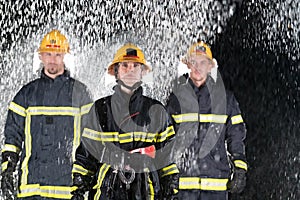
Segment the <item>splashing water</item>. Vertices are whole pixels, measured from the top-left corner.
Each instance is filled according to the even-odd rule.
[[[6,117],[8,104],[19,89],[25,84],[39,76],[36,70],[36,51],[43,36],[53,28],[59,29],[70,41],[72,63],[68,62],[67,66],[72,70],[72,74],[87,85],[95,99],[111,94],[113,82],[106,73],[106,68],[111,61],[116,50],[126,42],[133,42],[143,49],[147,60],[153,68],[150,78],[146,80],[146,94],[163,102],[165,101],[171,89],[171,81],[177,74],[177,66],[189,45],[199,39],[205,40],[207,43],[214,44],[227,29],[228,22],[239,12],[242,17],[239,22],[245,24],[235,24],[237,33],[232,35],[239,37],[241,50],[252,49],[249,55],[250,61],[261,50],[266,55],[276,52],[277,55],[287,55],[287,59],[297,62],[300,58],[300,2],[291,0],[282,1],[248,0],[211,0],[205,1],[193,0],[189,1],[179,0],[162,1],[158,0],[130,1],[96,1],[74,0],[66,1],[62,0],[57,2],[32,0],[27,1],[18,0],[14,1],[0,2],[0,24],[1,28],[0,39],[0,58],[1,62],[0,71],[1,106],[0,111],[0,140],[3,145],[3,130]],[[299,95],[299,77],[294,81],[287,81],[288,86],[294,88]],[[290,94],[285,97],[292,102],[291,108],[297,109],[296,104],[296,98]],[[222,48],[215,48],[216,55],[219,55],[220,63],[227,58],[222,58],[220,49],[226,51],[226,47]],[[290,73],[299,73],[300,66],[290,66]],[[295,200],[298,193],[292,191],[288,197]],[[295,177],[300,185],[299,174],[289,174],[291,179]],[[267,196],[271,199],[282,199],[283,193],[278,196]],[[281,73],[281,78],[289,80],[288,74]],[[298,155],[292,163],[299,163],[300,159]],[[236,38],[229,38],[228,44],[233,43]],[[235,77],[236,72],[232,70],[229,74]],[[250,185],[250,190],[255,187]],[[233,82],[237,84],[237,79]]]

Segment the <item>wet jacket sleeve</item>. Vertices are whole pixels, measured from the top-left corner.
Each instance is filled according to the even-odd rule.
[[[89,152],[85,147],[83,143],[80,143],[79,147],[76,149],[75,160],[73,166],[72,173],[78,173],[84,176],[94,176],[97,170],[97,161]]]
[[[171,94],[168,99],[167,102],[166,107],[167,111],[169,114],[171,118],[173,126],[174,126],[175,132],[177,132],[179,128],[179,124],[177,124],[172,116],[172,115],[176,114],[175,115],[181,114],[180,108],[180,104],[178,100],[174,94],[175,93],[171,93]]]
[[[81,142],[78,148],[76,149],[75,160],[73,167],[72,173],[79,173],[83,175],[87,175],[91,176],[95,174],[97,170],[97,164],[98,162],[96,158],[91,154],[90,149],[92,145],[89,146],[90,143],[85,141],[89,141],[88,138],[91,137],[94,132],[99,131],[99,125],[97,121],[97,117],[95,111],[95,105],[92,105],[91,107],[86,114],[82,117],[81,134]]]
[[[228,103],[229,116],[228,117],[226,132],[226,137],[228,149],[232,159],[232,161],[235,167],[240,168],[247,170],[247,165],[245,153],[245,148],[244,141],[246,137],[246,130],[245,123],[244,123],[238,103],[233,94],[229,94]]]
[[[93,105],[92,96],[90,92],[85,85],[80,82],[75,80],[72,96],[73,103],[75,107],[80,107],[82,117],[83,116],[85,116],[89,111],[92,105]]]
[[[26,112],[27,106],[25,95],[26,91],[26,89],[24,86],[17,94],[9,105],[7,118],[4,131],[5,139],[5,144],[3,149],[2,152],[9,151],[13,152],[18,153],[21,151],[22,145],[25,137],[24,133],[25,127]]]
[[[174,145],[174,142],[172,142],[175,138],[175,131],[172,123],[172,119],[164,106],[162,106],[163,110],[161,114],[165,116],[161,118],[163,123],[164,121],[164,125],[161,127],[164,127],[160,134],[162,136],[158,137],[162,139],[156,146],[158,150],[160,156],[163,160],[158,159],[161,163],[165,162],[166,163],[162,165],[165,166],[159,170],[160,177],[164,177],[179,173],[179,171],[172,157],[172,150],[175,148],[171,145]]]

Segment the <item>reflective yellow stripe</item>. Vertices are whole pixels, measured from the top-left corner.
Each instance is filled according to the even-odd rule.
[[[190,177],[180,177],[179,182],[179,189],[183,189],[181,190],[188,189],[209,190],[218,191],[223,191],[227,190],[227,185],[228,179],[222,179],[208,178]]]
[[[32,147],[31,124],[31,119],[32,115],[54,115],[69,116],[73,116],[74,118],[74,122],[73,126],[74,130],[72,156],[72,157],[74,161],[76,148],[79,146],[80,140],[80,129],[81,121],[80,110],[79,108],[71,107],[56,107],[36,106],[32,106],[34,107],[30,107],[26,110],[27,114],[25,120],[25,138],[24,142],[25,148],[25,157],[22,162],[21,165],[22,174],[20,178],[21,185],[22,185],[26,186],[28,182],[28,173],[29,175],[28,165],[31,155]],[[50,197],[52,197],[51,188],[45,188],[46,191],[50,191]],[[47,196],[49,192],[45,192],[45,196]],[[60,193],[56,195],[60,196]]]
[[[162,177],[173,174],[178,173],[179,173],[179,171],[176,165],[177,164],[172,164],[162,169]]]
[[[24,117],[26,117],[26,113],[28,113],[32,115],[71,115],[69,116],[80,115],[81,113],[85,114],[88,112],[91,107],[91,105],[89,104],[82,107],[83,110],[80,112],[80,110],[79,108],[71,107],[52,107],[38,106],[28,107],[28,109],[27,110],[21,106],[13,102],[11,102],[9,108],[9,109],[18,114]]]
[[[226,190],[227,190],[227,185],[228,179],[220,179],[204,178],[206,179],[201,179],[201,189],[204,190],[219,190],[217,191],[223,190],[221,191]]]
[[[104,163],[101,167],[99,173],[97,181],[97,183],[93,188],[93,189],[97,189],[97,191],[94,197],[95,200],[96,200],[100,199],[101,191],[101,186],[105,176],[107,172],[110,167],[111,166]]]
[[[184,114],[174,115],[172,115],[172,116],[176,123],[191,122],[197,122],[197,121],[205,123],[211,123],[209,122],[216,123],[226,123],[226,121],[228,117],[227,115],[209,114],[188,113],[186,113]]]
[[[223,124],[226,123],[227,117],[229,116],[225,115],[209,114],[200,114],[200,122],[206,122],[221,123]]]
[[[133,138],[134,138],[133,134],[135,133],[131,132],[128,132],[130,133],[123,133],[118,135],[119,139],[119,142],[122,143],[128,143],[133,142]]]
[[[79,115],[75,115],[74,120],[74,137],[73,146],[72,155],[73,161],[75,160],[76,150],[77,148],[80,144],[80,140],[81,132],[80,134],[81,128],[81,116],[87,114],[90,110],[93,105],[93,103],[88,103],[90,104],[83,105],[80,109],[80,117]]]
[[[20,185],[19,190],[20,188],[18,195],[17,195],[19,198],[31,196],[38,195],[40,194],[40,185],[38,184],[32,184],[28,185]]]
[[[20,150],[17,146],[10,144],[5,144],[2,150],[2,152],[9,151],[17,153],[21,152],[20,151]]]
[[[180,177],[179,180],[179,189],[198,189],[202,188],[200,186],[200,178],[196,177]]]
[[[85,127],[83,132],[82,137],[88,138],[92,140],[104,142],[110,142],[129,143],[134,141],[149,142],[154,142],[152,141],[158,142],[162,142],[166,140],[169,137],[175,134],[173,126],[169,126],[165,131],[159,134],[155,133],[139,132],[131,132],[119,134],[118,132],[101,132],[86,128]]]
[[[199,121],[199,114],[197,113],[184,113],[186,114],[172,115],[172,116],[176,123],[191,122],[195,122]]]
[[[42,197],[59,198],[70,199],[72,197],[71,193],[73,190],[73,188],[72,187],[56,186],[41,186],[41,195]],[[75,190],[75,187],[74,188]]]
[[[91,129],[85,128],[84,129],[82,136],[90,139],[98,141],[111,142],[118,142],[119,140],[118,136],[118,132],[99,132]]]
[[[18,114],[21,116],[26,117],[26,109],[23,107],[13,102],[11,102],[9,106],[9,109]]]
[[[156,134],[154,133],[138,132],[134,132],[133,137],[134,137],[134,141],[138,141],[149,142],[153,142],[154,139]]]
[[[150,200],[154,200],[154,189],[153,184],[149,176],[148,177],[149,191],[149,198]]]
[[[8,161],[6,161],[2,163],[1,166],[2,172],[3,172],[7,169],[8,165]]]
[[[18,195],[19,198],[26,197],[34,196],[36,195],[44,197],[54,198],[61,199],[69,199],[72,197],[71,192],[76,189],[75,187],[61,186],[41,186],[38,184],[30,184],[28,185],[21,185],[20,188]]]
[[[239,168],[244,169],[247,171],[247,163],[241,160],[235,160],[234,163],[235,166]]]
[[[175,134],[175,132],[173,126],[168,126],[166,130],[156,136],[156,142],[162,142],[164,141],[169,137]]]
[[[80,115],[80,110],[79,108],[71,107],[51,107],[40,106],[36,106],[32,107],[29,107],[26,112],[32,115],[64,115],[71,116]]]
[[[244,122],[242,116],[241,115],[237,115],[232,117],[231,116],[231,121],[233,125],[236,124],[243,123]]]
[[[79,115],[75,115],[74,118],[74,125],[73,123],[74,129],[74,135],[72,149],[72,159],[74,162],[75,158],[76,150],[77,148],[80,144],[80,135],[81,127],[80,129],[81,123],[81,116]]]
[[[91,171],[86,169],[79,165],[75,164],[73,164],[72,173],[79,173],[83,175],[92,175],[95,173]]]
[[[32,115],[28,114],[25,121],[25,139],[24,144],[25,142],[25,157],[21,165],[22,174],[21,177],[21,185],[27,185],[28,171],[28,164],[31,154],[32,143],[30,142],[32,141],[30,129],[31,121],[31,116]]]
[[[89,103],[91,104],[87,104],[83,106],[82,106],[80,110],[81,110],[81,115],[83,115],[87,114],[90,110],[93,104],[94,103]]]

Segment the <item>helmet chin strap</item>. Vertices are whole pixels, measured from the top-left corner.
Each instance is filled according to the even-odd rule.
[[[136,83],[132,86],[129,86],[125,84],[122,80],[117,80],[117,83],[122,86],[123,86],[131,91],[133,91],[139,87],[141,86],[142,82],[143,81],[140,81]]]

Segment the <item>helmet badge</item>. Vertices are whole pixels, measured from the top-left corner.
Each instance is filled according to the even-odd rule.
[[[137,54],[137,50],[132,48],[128,48],[127,50],[126,48],[126,55],[122,56],[125,57],[137,57],[138,58]]]
[[[56,40],[55,39],[51,39],[50,42],[50,44],[55,44],[56,42]]]
[[[197,52],[201,52],[206,54],[206,48],[203,46],[196,46],[195,51]]]

